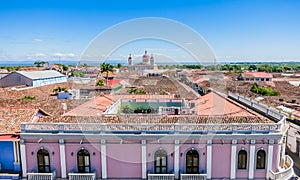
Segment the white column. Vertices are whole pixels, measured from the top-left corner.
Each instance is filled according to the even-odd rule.
[[[207,154],[206,152],[207,156],[207,160],[206,169],[207,175],[207,179],[211,179],[212,162],[212,140],[208,140],[207,143]]]
[[[232,140],[231,153],[231,168],[230,175],[230,179],[235,179],[236,177],[236,159],[237,151],[236,153],[237,149],[237,140],[233,139],[235,140]]]
[[[17,141],[12,141],[13,143],[14,159],[14,163],[17,163],[18,162],[17,153]]]
[[[64,139],[59,139],[60,154],[60,158],[61,172],[61,176],[62,178],[66,178],[67,177],[66,170],[66,159],[65,150],[65,146]]]
[[[179,179],[179,146],[180,148],[179,144],[179,140],[175,140],[174,151],[174,169],[175,179]]]
[[[281,163],[283,167],[285,163],[285,152],[286,142],[286,138],[287,137],[283,136],[281,148],[282,149],[281,152]]]
[[[17,154],[17,162],[20,163],[20,155],[19,142],[16,142]]]
[[[25,143],[23,139],[21,139],[20,142],[21,159],[22,163],[22,171],[23,177],[27,177],[27,169],[26,154],[26,148]]]
[[[272,139],[269,140],[268,151],[268,155],[266,161],[267,159],[267,168],[266,168],[267,170],[266,179],[269,179],[269,174],[271,169],[272,171],[273,157],[273,152],[274,140]]]
[[[147,157],[146,144],[146,140],[142,140],[141,142],[142,146],[142,179],[146,179],[147,177]]]
[[[281,147],[280,143],[281,145],[280,141],[277,146],[277,159],[276,162],[278,171],[280,168],[281,170],[280,163],[280,157],[281,151]]]
[[[250,159],[249,166],[249,179],[253,179],[254,177],[254,170],[255,162],[254,164],[255,160],[255,140],[251,140],[250,143],[250,154],[249,161]]]
[[[102,175],[102,179],[107,179],[107,166],[106,151],[106,142],[103,138],[101,141],[101,161]]]

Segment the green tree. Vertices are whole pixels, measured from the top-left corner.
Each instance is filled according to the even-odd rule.
[[[35,63],[34,61],[34,65],[38,66],[36,67],[41,67],[45,64],[47,63],[44,61],[36,61]]]
[[[248,68],[249,71],[253,71],[257,70],[257,69],[256,65],[250,65]]]
[[[63,72],[64,71],[68,71],[69,67],[66,65],[62,65]]]
[[[107,75],[105,76],[106,82],[106,86],[108,86],[108,74],[109,72],[113,72],[113,68],[115,68],[110,64],[104,63],[103,62],[100,66],[101,71],[99,72],[104,73]]]
[[[117,69],[118,67],[120,69],[122,66],[119,62],[117,65]]]
[[[71,74],[72,77],[85,77],[85,74],[83,72],[79,71],[72,71]]]

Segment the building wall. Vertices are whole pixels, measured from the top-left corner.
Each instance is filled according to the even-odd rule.
[[[17,86],[24,85],[31,86],[33,85],[32,80],[18,73],[14,72],[15,73],[12,73],[8,75],[1,79],[0,80],[0,87],[6,87]]]
[[[287,146],[293,153],[297,153],[297,154],[300,158],[300,151],[299,153],[300,149],[300,127],[297,125],[291,123],[288,130],[287,135]]]
[[[33,85],[31,86],[36,87],[37,87],[46,85],[59,83],[66,82],[67,82],[67,78],[65,77],[52,77],[54,78],[49,78],[39,79],[33,80]]]
[[[14,153],[13,142],[11,141],[0,141],[0,162],[2,170],[14,170]]]
[[[59,178],[61,176],[60,163],[60,159],[59,144],[55,142],[44,142],[42,143],[26,143],[26,148],[27,168],[28,172],[38,172],[37,156],[37,152],[42,148],[43,148],[49,152],[50,160],[51,171],[56,170],[56,173]]]
[[[212,147],[212,177],[215,178],[230,178],[231,157],[231,144],[213,144]]]
[[[106,149],[107,157],[107,174],[108,178],[139,178],[142,176],[141,157],[141,145],[139,144],[108,144],[106,145],[107,151]]]
[[[77,165],[77,153],[83,148],[87,150],[90,154],[91,171],[95,171],[97,176],[97,177],[101,177],[101,160],[100,143],[86,144],[87,143],[82,144],[79,144],[80,140],[77,140],[78,143],[73,143],[76,141],[72,141],[72,143],[67,141],[65,142],[66,160],[66,170],[67,174],[71,172],[78,172]]]
[[[174,153],[174,146],[174,141],[164,141],[160,140],[160,142],[154,142],[147,144],[147,148],[146,146],[147,152],[147,171],[150,173],[154,173],[154,164],[155,152],[161,149],[167,152],[168,157],[167,161],[168,165],[168,171],[169,173],[173,173],[174,169],[174,154],[173,155],[173,156],[170,154]]]
[[[107,171],[107,178],[125,178],[129,179],[142,177],[142,145],[140,140],[136,139],[124,142],[115,139],[106,141]],[[98,178],[102,178],[101,159],[101,146],[100,141],[90,143],[86,141],[80,144],[81,139],[74,139],[72,140],[65,140],[66,170],[67,174],[71,172],[77,172],[77,152],[83,148],[89,151],[90,155],[91,170],[96,172]],[[44,141],[41,143],[37,143],[37,140],[30,143],[26,142],[26,148],[27,168],[28,172],[37,172],[37,152],[42,147],[48,151],[50,156],[51,168],[52,170],[56,169],[57,177],[61,177],[60,156],[58,140],[54,139],[52,140]],[[232,147],[231,140],[222,141],[217,139],[218,140],[213,140],[212,149],[212,166],[211,170],[213,179],[223,178],[230,179],[231,164],[231,149]],[[186,173],[186,153],[193,148],[195,150],[199,153],[199,173],[205,174],[207,171],[206,162],[207,164],[207,145],[205,140],[187,140],[185,141],[180,141],[179,156],[179,165],[180,173]],[[174,172],[174,140],[167,140],[161,139],[159,140],[147,141],[146,148],[147,173],[154,173],[154,155],[157,150],[162,149],[166,151],[168,155],[168,173],[173,174]],[[236,179],[248,179],[249,175],[250,151],[250,145],[248,141],[244,145],[244,140],[238,140],[236,155]],[[266,169],[260,170],[256,170],[256,154],[259,149],[264,149],[266,153],[266,167],[267,169],[268,158],[268,148],[269,144],[259,140],[256,140],[255,148],[254,167],[254,179],[264,179],[266,176]],[[244,148],[247,152],[247,168],[244,170],[237,169],[238,157],[238,151]],[[276,140],[274,147],[272,166],[272,170],[276,173],[277,165],[278,145]],[[12,152],[14,151],[8,150],[6,150]]]

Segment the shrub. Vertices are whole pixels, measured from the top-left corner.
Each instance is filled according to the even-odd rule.
[[[36,99],[35,96],[25,96],[21,99],[24,100],[35,100]]]
[[[104,85],[104,80],[101,79],[96,82],[96,86],[104,86],[105,84]]]
[[[269,86],[267,87],[260,88],[257,83],[254,83],[251,89],[251,91],[257,94],[263,95],[266,96],[280,96],[280,92],[273,90],[273,88]]]

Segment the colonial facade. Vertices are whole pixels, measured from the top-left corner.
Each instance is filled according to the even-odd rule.
[[[125,114],[120,112],[113,114],[106,113],[96,116],[81,116],[79,110],[75,116],[63,116],[59,118],[41,117],[34,123],[23,123],[22,127],[20,149],[22,164],[23,177],[38,179],[47,177],[53,179],[58,178],[81,179],[113,179],[117,178],[126,179],[239,179],[290,179],[293,175],[293,162],[289,156],[285,155],[285,134],[287,127],[284,116],[272,109],[268,109],[245,98],[234,94],[229,94],[229,99],[215,94],[203,98],[214,98],[206,101],[199,100],[197,114],[175,114],[171,115],[157,114]],[[217,114],[213,112],[215,108],[219,109]],[[257,114],[266,111],[264,116]],[[123,107],[120,104],[114,107]],[[206,109],[212,108],[210,112]],[[131,108],[135,107],[131,104]]]

